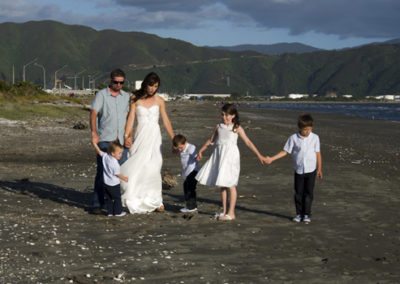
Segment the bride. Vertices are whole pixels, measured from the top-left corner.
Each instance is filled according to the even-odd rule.
[[[173,129],[167,113],[164,100],[156,94],[160,84],[160,77],[155,73],[151,71],[144,79],[139,90],[135,91],[132,99],[125,130],[125,138],[129,141],[132,136],[134,123],[136,118],[137,123],[133,139],[133,143],[129,151],[129,158],[121,167],[121,174],[128,176],[128,182],[121,182],[122,194],[122,204],[127,207],[130,213],[144,213],[156,211],[164,211],[164,207],[162,197],[162,186],[161,171],[162,163],[161,146],[162,140],[159,123],[158,124],[160,114],[164,125],[164,126],[171,140],[174,136]]]

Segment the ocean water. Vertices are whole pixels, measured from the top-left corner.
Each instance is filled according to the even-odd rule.
[[[274,109],[297,110],[300,112],[310,112],[335,113],[344,115],[353,116],[374,120],[400,121],[400,103],[293,103],[289,102],[287,103],[266,103],[254,104],[253,106],[257,108],[268,109]]]

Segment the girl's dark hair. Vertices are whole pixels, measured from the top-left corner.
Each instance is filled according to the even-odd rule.
[[[311,115],[309,114],[301,114],[298,118],[298,128],[301,129],[302,129],[306,127],[313,127],[313,119]]]
[[[111,155],[113,153],[119,148],[119,149],[123,149],[123,147],[120,143],[118,139],[117,140],[110,142],[109,147],[108,145],[107,153]]]
[[[230,103],[227,103],[223,105],[221,109],[222,111],[222,112],[226,113],[230,115],[235,115],[235,116],[232,121],[234,123],[233,128],[232,130],[235,132],[237,128],[238,128],[240,124],[239,115],[237,109],[235,105]]]
[[[158,87],[160,87],[161,83],[160,77],[154,72],[149,72],[151,73],[147,74],[141,84],[141,88],[140,89],[133,92],[134,98],[133,96],[133,101],[135,102],[141,99],[148,97],[148,95],[146,91],[148,86],[152,86],[157,83],[158,83]]]

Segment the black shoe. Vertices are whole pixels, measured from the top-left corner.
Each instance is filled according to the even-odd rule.
[[[89,210],[89,214],[97,215],[101,215],[103,214],[103,210],[102,212],[101,208],[97,207],[95,208],[93,208]]]

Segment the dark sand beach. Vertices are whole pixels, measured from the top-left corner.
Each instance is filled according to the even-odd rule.
[[[199,213],[191,215],[180,214],[179,210],[184,204],[182,194],[182,180],[179,175],[177,186],[163,192],[166,212],[113,218],[88,214],[95,170],[94,151],[90,144],[89,130],[76,130],[72,128],[77,118],[55,120],[40,118],[27,122],[14,122],[0,118],[0,283],[400,283],[400,224],[399,220],[400,182],[400,123],[362,119],[331,114],[312,113],[316,122],[314,130],[321,138],[324,178],[316,183],[312,223],[308,225],[293,223],[293,174],[290,157],[268,166],[262,166],[243,143],[239,142],[242,169],[238,189],[237,220],[229,223],[213,220],[214,213],[220,210],[219,189],[198,186]],[[274,154],[282,148],[288,136],[296,131],[297,112],[250,109],[243,102],[239,108],[242,124],[250,138],[264,154]],[[191,142],[199,146],[207,139],[216,123],[220,120],[219,109],[212,103],[174,102],[167,105],[176,132],[185,134]],[[170,144],[163,133],[164,170],[176,175],[180,173],[180,161],[170,150]],[[87,123],[89,112],[82,112],[81,121]]]

